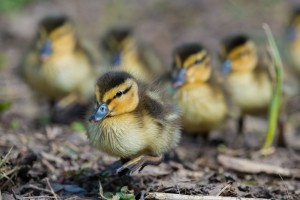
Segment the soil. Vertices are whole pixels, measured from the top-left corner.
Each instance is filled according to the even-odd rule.
[[[0,113],[0,199],[20,199],[99,199],[103,193],[107,196],[119,195],[119,199],[125,199],[125,195],[139,199],[147,198],[148,192],[157,192],[205,196],[226,196],[233,197],[300,200],[300,187],[299,174],[281,175],[277,173],[250,173],[247,169],[250,165],[237,171],[230,167],[224,167],[218,158],[221,154],[253,161],[253,167],[263,163],[273,167],[279,167],[296,171],[300,169],[300,144],[299,113],[295,112],[287,116],[287,136],[288,147],[282,148],[276,147],[273,153],[262,155],[257,151],[263,144],[266,121],[264,117],[247,117],[244,135],[237,135],[234,121],[230,121],[224,129],[212,132],[208,140],[202,137],[184,135],[179,147],[165,156],[165,161],[158,166],[147,166],[144,170],[129,177],[102,177],[99,172],[118,159],[101,152],[89,144],[81,122],[68,125],[47,123],[48,107],[47,102],[35,94],[18,75],[18,66],[34,35],[38,21],[45,15],[64,13],[74,20],[81,36],[93,44],[97,44],[101,35],[111,26],[123,24],[127,24],[135,27],[135,34],[138,39],[152,46],[159,54],[166,66],[170,66],[170,56],[173,48],[180,43],[188,41],[200,41],[214,54],[214,64],[218,65],[216,53],[222,38],[230,33],[243,32],[248,33],[262,46],[266,45],[266,37],[261,27],[263,22],[269,24],[279,44],[285,63],[287,63],[284,34],[290,11],[298,1],[288,0],[284,1],[274,0],[257,1],[235,0],[198,0],[183,1],[177,0],[130,1],[92,0],[87,1],[73,0],[31,0],[19,9],[14,11],[0,11],[0,101],[8,101],[12,106],[6,111]],[[298,98],[291,105],[297,107]]]

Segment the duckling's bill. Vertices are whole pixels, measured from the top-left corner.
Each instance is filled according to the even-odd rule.
[[[177,88],[183,85],[186,81],[186,75],[187,69],[185,68],[181,68],[177,73],[174,79],[173,80],[173,85],[176,89]]]
[[[225,60],[223,63],[221,68],[223,76],[224,75],[226,75],[230,73],[232,68],[232,64],[230,60]]]
[[[108,107],[106,103],[101,103],[103,104],[98,105],[96,109],[95,110],[94,114],[91,117],[90,115],[89,121],[92,122],[98,122],[103,119],[108,115],[109,111]]]

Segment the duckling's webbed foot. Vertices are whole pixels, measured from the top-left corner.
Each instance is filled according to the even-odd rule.
[[[153,156],[143,155],[131,160],[118,169],[117,168],[117,173],[120,175],[129,175],[138,170],[140,172],[145,166],[150,165],[158,165],[162,162],[163,158],[163,156]]]
[[[128,162],[128,159],[120,159],[109,166],[105,168],[105,169],[100,172],[100,176],[105,177],[111,176],[117,174],[117,170],[121,167],[122,167],[124,163]]]

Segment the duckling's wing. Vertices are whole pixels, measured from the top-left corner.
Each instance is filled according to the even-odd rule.
[[[228,109],[228,114],[227,112],[228,117],[236,119],[239,115],[240,117],[241,112],[240,108],[235,104],[231,96],[223,76],[222,76],[214,71],[213,71],[209,80],[208,81],[208,82],[216,92],[222,92],[224,95],[226,105]]]
[[[22,58],[21,56],[20,62],[17,67],[17,74],[24,79],[25,79],[25,71],[27,67],[30,67],[30,65],[35,65],[38,63],[32,63],[33,61],[29,58],[33,55],[31,54],[37,54],[37,50],[36,47],[39,40],[38,35],[37,33],[27,49],[22,53]]]
[[[261,50],[258,54],[258,63],[256,68],[255,69],[255,73],[260,74],[267,74],[270,81],[275,81],[275,69],[274,62],[271,55],[269,51],[265,50]]]
[[[157,53],[155,52],[153,48],[149,47],[149,45],[139,45],[138,50],[139,48],[139,58],[145,65],[145,66],[154,76],[163,74],[167,70],[162,66],[164,66],[161,59]]]
[[[147,86],[146,93],[144,100],[144,104],[147,111],[153,117],[162,120],[164,120],[167,115],[174,113],[178,113],[178,109],[175,103],[164,87],[161,86],[161,82],[160,84],[157,82],[153,82],[153,83]]]

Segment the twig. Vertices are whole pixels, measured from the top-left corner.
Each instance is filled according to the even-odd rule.
[[[28,197],[22,197],[22,199],[55,199],[55,197],[49,196],[32,196]]]
[[[228,184],[226,185],[220,190],[216,196],[220,196],[223,192],[231,186],[231,184]]]
[[[10,154],[13,148],[13,145],[9,150],[8,152],[3,159],[0,160],[0,167],[7,161],[8,157]]]
[[[46,166],[53,174],[54,172],[55,174],[56,170],[52,164],[47,160],[43,158],[42,157],[41,163],[42,161],[42,164]]]
[[[103,192],[103,188],[101,183],[99,180],[99,194],[102,200],[103,199],[108,200],[104,195]]]
[[[64,163],[64,161],[60,158],[53,155],[45,152],[43,151],[42,150],[41,155],[42,157],[50,161],[53,161],[57,163],[58,164],[59,164],[63,165]]]
[[[52,194],[52,192],[50,190],[42,188],[39,187],[31,184],[24,186],[24,188],[28,188],[37,190],[48,193],[48,194]]]
[[[211,196],[204,196],[186,195],[176,194],[168,193],[164,193],[154,192],[148,194],[145,199],[164,200],[257,200],[259,199],[257,198],[247,198],[233,197],[229,197]],[[267,200],[261,198],[259,200]]]
[[[300,171],[296,169],[282,168],[284,167],[275,166],[268,164],[259,163],[248,159],[245,159],[227,156],[223,155],[219,155],[218,158],[218,162],[220,163],[226,168],[237,171],[247,173],[257,174],[258,173],[262,173],[285,176],[286,177],[291,177],[300,178]]]
[[[52,194],[55,199],[58,200],[57,196],[52,187],[50,183],[48,178],[46,178],[46,183],[47,181],[48,187],[49,187]]]

